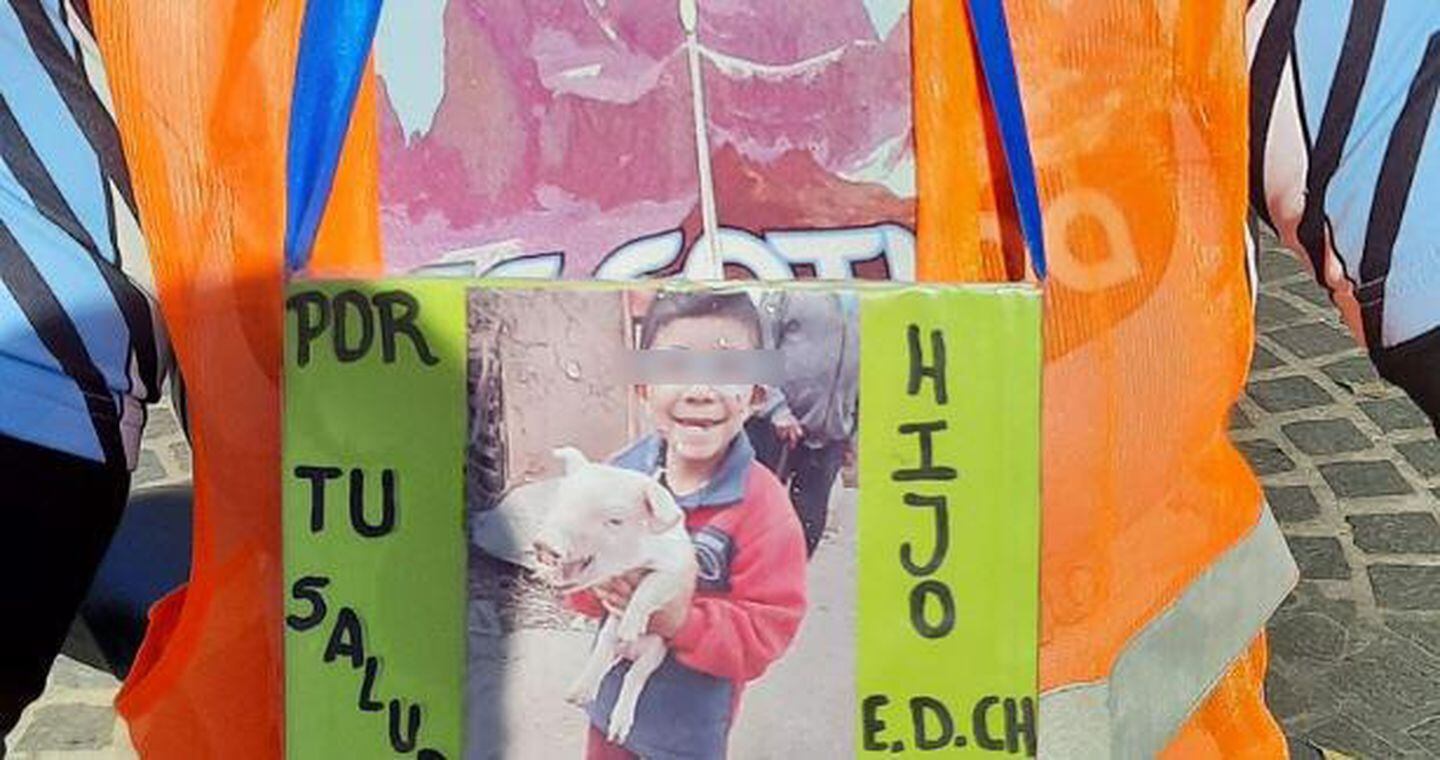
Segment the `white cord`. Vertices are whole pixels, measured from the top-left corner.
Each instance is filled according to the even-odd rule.
[[[698,13],[697,0],[679,0],[679,16],[685,32],[689,73],[692,92],[692,107],[701,201],[702,227],[707,244],[703,253],[698,245],[692,251],[691,256],[702,256],[701,265],[692,270],[687,265],[686,270],[694,273],[692,279],[719,281],[724,278],[721,263],[719,230],[712,173],[698,34]]]

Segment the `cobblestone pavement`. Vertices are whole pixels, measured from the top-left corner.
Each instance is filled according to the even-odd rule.
[[[1329,301],[1292,256],[1268,251],[1262,254],[1257,346],[1249,385],[1231,420],[1234,439],[1255,468],[1301,568],[1302,582],[1270,623],[1271,669],[1266,685],[1271,708],[1285,726],[1296,758],[1318,758],[1314,745],[1365,758],[1440,757],[1440,481],[1440,445],[1423,415],[1398,391],[1380,380],[1340,323]],[[112,677],[64,657],[53,668],[48,692],[26,715],[9,742],[15,759],[134,758],[125,730],[110,705],[118,685]],[[189,477],[189,450],[169,408],[153,413],[135,480],[137,489],[179,481]]]
[[[1440,503],[1440,445],[1426,418],[1401,392],[1380,380],[1339,320],[1336,311],[1296,258],[1269,250],[1260,256],[1261,286],[1257,316],[1257,347],[1248,388],[1232,419],[1233,437],[1257,472],[1301,570],[1302,582],[1269,624],[1272,665],[1266,687],[1270,705],[1290,736],[1296,758],[1313,757],[1309,743],[1365,758],[1440,757]]]
[[[115,760],[136,758],[125,727],[113,711],[113,701],[120,684],[110,675],[62,655],[52,668],[46,692],[39,701],[30,707],[6,743],[11,753],[6,757],[21,760]],[[133,480],[136,489],[188,481],[190,470],[190,453],[183,434],[169,405],[152,409],[139,462]]]

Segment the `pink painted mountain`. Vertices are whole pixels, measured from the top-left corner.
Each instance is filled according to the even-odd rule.
[[[483,265],[518,255],[564,251],[568,276],[585,276],[606,253],[637,237],[698,226],[698,179],[686,52],[675,0],[448,0],[432,39],[381,39],[381,44],[425,48],[442,64],[438,102],[417,118],[408,92],[394,90],[415,81],[382,66],[381,103],[382,206],[388,265],[397,272],[444,259],[477,260]],[[776,228],[831,228],[889,222],[914,225],[908,18],[898,10],[877,20],[875,7],[895,4],[889,0],[701,0],[700,28],[709,135],[721,224],[760,232]]]

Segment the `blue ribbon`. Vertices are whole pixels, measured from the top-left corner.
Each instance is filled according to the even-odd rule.
[[[292,99],[287,152],[287,212],[285,242],[286,264],[291,272],[305,268],[330,194],[362,76],[370,52],[383,0],[308,0],[304,16]]]
[[[1001,135],[1003,149],[1022,230],[1036,276],[1045,278],[1047,265],[1043,232],[1043,222],[1033,161],[1010,37],[1002,0],[969,0],[970,18],[983,74]]]

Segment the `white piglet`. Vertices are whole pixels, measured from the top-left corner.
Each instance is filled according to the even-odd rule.
[[[657,477],[588,461],[580,451],[567,447],[554,452],[564,465],[554,503],[546,513],[533,545],[543,579],[563,594],[582,590],[637,570],[646,570],[622,615],[606,617],[585,667],[565,697],[574,704],[587,705],[595,699],[604,676],[621,659],[632,660],[609,718],[607,735],[611,742],[623,743],[633,725],[638,699],[648,679],[668,653],[663,638],[648,632],[651,616],[694,586],[698,567],[681,509]]]

